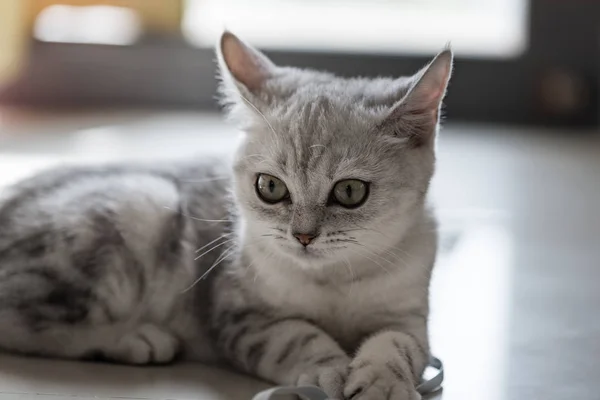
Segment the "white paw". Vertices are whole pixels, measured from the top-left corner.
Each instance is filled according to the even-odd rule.
[[[368,360],[355,360],[351,363],[350,372],[344,390],[344,398],[351,400],[419,400],[422,398],[416,390],[409,373],[405,372],[401,367],[392,363],[384,363],[372,362]]]
[[[179,349],[179,342],[174,336],[155,326],[156,325],[146,324],[140,326],[133,331],[128,333],[118,341],[116,347],[113,351],[107,352],[108,357],[121,362],[138,365],[151,364],[163,364],[173,361]]]

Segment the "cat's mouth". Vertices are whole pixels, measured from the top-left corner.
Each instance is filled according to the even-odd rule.
[[[322,251],[319,250],[312,246],[305,246],[307,247],[301,246],[302,247],[293,246],[293,247],[292,251],[295,256],[302,259],[315,259],[322,258]]]
[[[311,244],[307,246],[300,245],[294,241],[289,241],[287,240],[282,243],[280,241],[280,249],[289,256],[301,261],[315,261],[329,258],[339,249],[331,249],[326,246],[324,247],[319,245]]]

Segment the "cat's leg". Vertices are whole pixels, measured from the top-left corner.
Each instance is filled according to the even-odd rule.
[[[108,333],[109,341],[104,338],[96,338],[97,343],[96,347],[90,355],[83,353],[84,357],[99,357],[102,359],[136,365],[153,364],[164,364],[173,361],[178,354],[180,343],[177,337],[176,337],[167,330],[153,324],[141,324],[131,329],[127,329],[124,334],[119,334],[117,329],[113,329],[113,331]],[[88,337],[86,341],[88,347],[93,341]]]
[[[168,327],[170,318],[178,312],[177,306],[182,300],[181,292],[185,289],[194,273],[189,255],[191,244],[185,239],[188,226],[182,212],[177,211],[181,204],[177,187],[159,176],[75,170],[48,185],[43,175],[27,190],[23,189],[0,208],[0,348],[15,352],[72,359],[85,358],[95,355],[115,361],[136,364],[169,362],[176,355],[180,342]]]
[[[331,398],[342,399],[342,392],[347,374],[350,358],[330,336],[309,321],[293,318],[275,318],[257,310],[247,308],[220,312],[214,319],[214,335],[221,353],[234,365],[244,371],[280,385],[313,385],[321,387]]]
[[[429,351],[426,324],[423,318],[415,317],[415,320],[397,329],[384,330],[367,339],[362,345],[350,366],[350,373],[344,389],[344,397],[350,400],[416,400],[421,398],[416,389],[429,358]]]
[[[97,261],[104,260],[115,268],[111,272],[95,276],[80,274],[77,269],[36,264],[33,259],[19,265],[15,264],[0,270],[0,348],[13,352],[45,356],[75,359],[97,356],[114,361],[132,364],[165,363],[173,360],[179,348],[179,340],[161,324],[144,321],[160,321],[160,318],[147,319],[142,308],[149,303],[145,298],[142,269],[136,271],[135,265],[123,265],[127,261],[114,252],[110,253],[101,248],[99,253],[88,255]]]
[[[175,359],[179,349],[179,343],[178,338],[154,324],[141,324],[134,327],[115,325],[85,326],[57,325],[46,328],[40,331],[32,331],[30,327],[24,326],[18,326],[2,329],[3,336],[0,340],[0,347],[10,352],[15,352],[30,355],[71,359],[103,360],[136,365],[169,363]]]
[[[156,324],[144,323],[132,318],[122,318],[131,314],[122,298],[102,299],[84,283],[62,278],[54,271],[47,269],[38,269],[0,277],[0,347],[8,351],[34,355],[74,359],[99,358],[130,364],[166,363],[174,360],[179,348],[179,341],[175,336]]]

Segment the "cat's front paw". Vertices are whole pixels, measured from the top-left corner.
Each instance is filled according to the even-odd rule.
[[[321,365],[315,365],[307,368],[306,372],[302,373],[299,377],[297,384],[299,386],[310,385],[319,387],[332,399],[343,399],[343,391],[346,380],[348,376],[350,359],[345,359]]]
[[[179,349],[179,341],[174,336],[154,325],[148,324],[144,324],[119,339],[115,347],[107,352],[106,356],[111,359],[120,362],[137,365],[152,364],[164,364],[173,361],[177,354]]]
[[[343,393],[345,399],[350,400],[420,400],[421,398],[407,372],[400,366],[392,362],[380,362],[356,359],[350,364],[350,373],[345,385]]]

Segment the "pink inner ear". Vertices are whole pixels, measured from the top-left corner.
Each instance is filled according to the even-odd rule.
[[[417,87],[416,100],[420,106],[426,109],[432,108],[436,108],[439,104],[443,95],[444,88],[443,84],[439,84],[438,82],[434,82],[434,84],[424,83],[422,88]]]
[[[221,47],[224,60],[229,70],[235,79],[252,91],[260,89],[265,80],[270,76],[270,70],[269,61],[265,59],[238,39],[235,35],[227,33],[222,37]]]
[[[427,68],[414,89],[412,95],[417,107],[428,109],[437,109],[439,106],[445,93],[446,85],[450,75],[452,58],[451,53],[446,52],[439,54]]]

